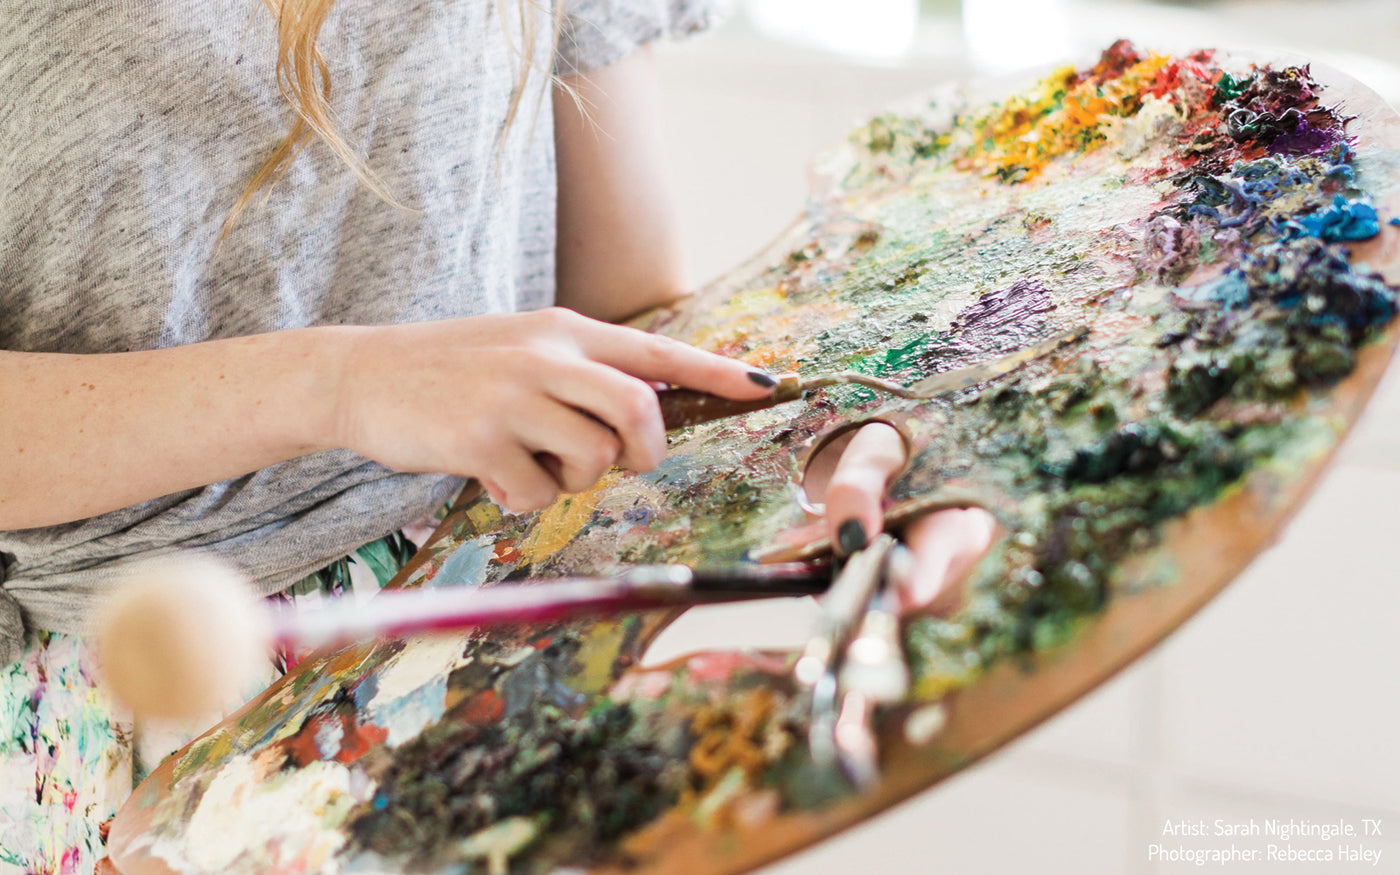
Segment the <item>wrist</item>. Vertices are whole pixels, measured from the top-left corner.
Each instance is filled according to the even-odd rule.
[[[281,369],[282,377],[295,389],[284,396],[294,400],[284,416],[288,424],[287,437],[301,454],[353,447],[352,423],[353,397],[358,350],[365,344],[364,336],[376,329],[359,326],[319,326],[286,332],[287,356]]]

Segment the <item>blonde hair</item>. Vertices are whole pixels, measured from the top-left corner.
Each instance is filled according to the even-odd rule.
[[[285,137],[259,167],[225,219],[220,238],[226,237],[260,191],[269,190],[286,174],[295,159],[314,137],[319,137],[362,182],[384,201],[402,208],[368,166],[337,131],[330,103],[332,85],[328,63],[318,47],[319,34],[336,0],[263,0],[277,25],[277,58],[274,73],[278,88],[295,113],[295,119]],[[506,134],[516,119],[526,83],[534,67],[540,17],[532,13],[541,7],[541,0],[519,0],[513,4],[519,41],[509,25],[508,0],[497,0],[501,25],[507,44],[520,63],[520,72],[497,143],[498,165]],[[544,73],[557,82],[551,67],[563,23],[564,0],[554,0],[550,14],[552,29]]]

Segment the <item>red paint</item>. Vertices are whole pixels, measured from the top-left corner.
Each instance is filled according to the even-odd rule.
[[[520,558],[520,552],[518,548],[518,542],[514,539],[503,539],[496,542],[493,548],[493,554],[496,562],[504,564],[515,564]]]
[[[1203,83],[1212,84],[1218,79],[1218,75],[1213,74],[1206,69],[1200,61],[1193,57],[1186,59],[1175,59],[1159,70],[1153,83],[1147,89],[1154,97],[1161,98],[1168,94],[1176,91],[1180,85],[1183,72]]]
[[[338,762],[348,765],[355,762],[366,754],[374,747],[383,743],[387,737],[387,729],[372,724],[360,725],[352,723],[347,728],[346,734],[343,738],[340,752],[333,758]],[[348,731],[353,728],[353,732]]]
[[[284,749],[288,758],[300,767],[328,758],[317,743],[317,736],[323,727],[339,724],[341,731],[339,747],[328,759],[347,765],[354,763],[377,745],[381,744],[387,739],[387,729],[371,724],[360,725],[353,714],[331,713],[317,713],[308,718],[299,731],[284,742]]]
[[[1144,56],[1138,51],[1130,40],[1120,39],[1103,52],[1098,63],[1086,74],[1074,74],[1074,85],[1087,78],[1100,85],[1108,81],[1122,77],[1128,69],[1144,60]]]
[[[505,700],[493,689],[486,689],[463,701],[454,712],[454,717],[465,723],[484,725],[498,722],[504,714]]]
[[[284,749],[288,758],[299,767],[304,767],[310,763],[322,760],[322,755],[316,740],[317,730],[334,718],[324,714],[317,714],[307,719],[300,730],[284,742]]]

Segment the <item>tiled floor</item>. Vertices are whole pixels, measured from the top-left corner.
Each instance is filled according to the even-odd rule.
[[[1048,724],[986,762],[860,828],[766,869],[765,875],[883,871],[893,873],[1183,873],[1197,868],[1187,862],[1149,862],[1149,844],[1190,844],[1161,834],[1166,820],[1337,820],[1382,819],[1386,836],[1353,839],[1383,853],[1378,865],[1268,862],[1249,866],[1249,871],[1310,873],[1400,871],[1400,695],[1400,573],[1395,546],[1400,535],[1400,375],[1392,373],[1328,476],[1279,542],[1224,593],[1154,653]],[[914,55],[902,67],[868,68],[761,42],[732,31],[662,54],[676,183],[698,279],[707,279],[737,264],[777,235],[802,207],[806,159],[841,137],[848,124],[888,102],[967,71],[959,54]],[[1084,53],[1122,33],[1164,46],[1204,43],[1294,46],[1354,73],[1400,104],[1400,73],[1385,61],[1400,45],[1400,3],[1388,0],[1142,4],[1061,0],[1074,16],[1075,49]],[[674,651],[714,641],[712,628],[723,627],[733,642],[799,640],[805,619],[749,609],[679,630],[665,645]]]

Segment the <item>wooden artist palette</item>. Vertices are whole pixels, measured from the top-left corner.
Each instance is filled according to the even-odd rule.
[[[903,382],[1005,354],[1057,333],[1087,328],[1087,336],[1000,379],[930,402],[893,401],[851,388],[674,434],[668,460],[651,475],[610,474],[595,488],[528,517],[507,516],[472,492],[398,580],[400,586],[458,585],[660,562],[717,565],[741,562],[808,522],[794,500],[799,448],[814,434],[864,417],[898,416],[915,452],[893,491],[892,519],[944,503],[978,503],[997,513],[1007,533],[974,572],[965,606],[951,619],[909,619],[904,636],[915,674],[911,699],[879,713],[882,779],[859,793],[806,755],[806,699],[794,686],[791,654],[706,654],[644,671],[638,660],[672,613],[369,644],[315,654],[275,686],[166,762],[140,787],[114,823],[109,848],[120,872],[634,871],[741,872],[800,849],[936,783],[1056,713],[1162,639],[1228,583],[1297,509],[1384,371],[1395,345],[1395,285],[1400,278],[1400,118],[1367,89],[1339,73],[1260,62],[1217,54],[1162,59],[1118,44],[1093,69],[1062,71],[1014,96],[947,93],[906,113],[880,115],[817,165],[822,182],[803,219],[767,251],[677,308],[647,315],[639,324],[777,371],[859,370]]]

